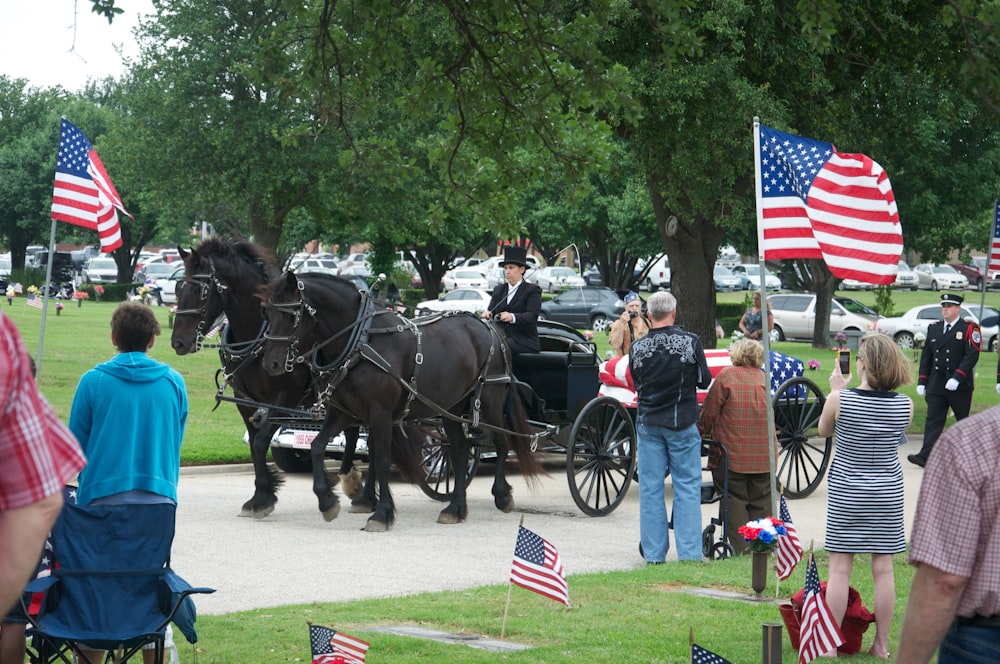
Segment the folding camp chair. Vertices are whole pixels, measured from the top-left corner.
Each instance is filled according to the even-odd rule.
[[[196,642],[194,606],[190,594],[215,592],[210,588],[193,588],[170,569],[169,560],[175,529],[175,506],[168,504],[99,506],[79,506],[66,503],[52,531],[53,553],[56,560],[51,575],[31,582],[26,590],[45,593],[38,616],[29,617],[28,635],[40,663],[61,662],[73,664],[73,656],[82,657],[81,650],[106,650],[105,662],[128,660],[147,644],[154,644],[157,660],[162,662],[166,627],[172,620],[190,643]],[[113,651],[121,651],[116,660]]]

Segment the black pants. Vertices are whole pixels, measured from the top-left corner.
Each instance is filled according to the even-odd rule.
[[[922,448],[918,454],[925,462],[928,458],[934,445],[944,429],[949,409],[954,413],[956,420],[964,419],[970,413],[973,391],[946,391],[943,395],[937,394],[926,394],[927,412]]]

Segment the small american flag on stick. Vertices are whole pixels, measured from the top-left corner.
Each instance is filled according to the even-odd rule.
[[[551,544],[523,526],[519,526],[510,580],[513,584],[537,593],[570,606],[568,587],[564,571],[558,552]]]

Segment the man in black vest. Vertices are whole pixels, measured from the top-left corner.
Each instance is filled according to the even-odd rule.
[[[540,348],[537,325],[541,304],[541,290],[539,286],[525,281],[524,276],[527,269],[526,250],[518,246],[507,246],[500,266],[504,269],[506,283],[499,284],[493,291],[489,307],[482,315],[484,319],[498,321],[505,334],[512,353],[538,352]]]
[[[963,296],[952,294],[941,294],[941,302],[943,321],[933,323],[928,327],[927,338],[921,354],[917,391],[918,395],[925,396],[928,408],[921,451],[907,457],[908,461],[920,467],[924,467],[934,445],[944,428],[949,407],[958,421],[967,417],[970,411],[974,386],[973,380],[975,366],[978,360],[982,338],[979,325],[960,319],[961,304],[964,300]]]

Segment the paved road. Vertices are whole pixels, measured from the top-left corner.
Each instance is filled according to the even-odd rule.
[[[253,493],[253,475],[249,465],[182,469],[180,484],[177,533],[173,549],[173,567],[192,584],[217,587],[217,594],[197,598],[199,612],[213,614],[288,604],[391,596],[504,583],[508,578],[517,528],[522,513],[527,526],[557,546],[568,574],[631,569],[643,564],[638,554],[638,490],[634,484],[619,510],[604,518],[586,517],[575,507],[561,466],[550,466],[551,477],[542,479],[534,493],[520,475],[511,477],[516,504],[514,513],[502,514],[494,508],[490,493],[491,477],[482,473],[469,486],[469,518],[465,523],[448,526],[436,524],[437,514],[445,504],[428,499],[418,487],[400,482],[392,484],[398,512],[395,528],[385,533],[362,532],[367,515],[343,512],[330,524],[321,520],[308,476],[288,475],[274,513],[262,520],[238,517],[241,506]],[[789,502],[791,514],[803,544],[822,548],[825,524],[826,488],[825,481],[811,497]],[[905,455],[917,449],[917,441],[900,448],[905,483],[907,534],[910,530],[922,471],[905,461]],[[719,513],[716,505],[703,506],[703,523]]]

